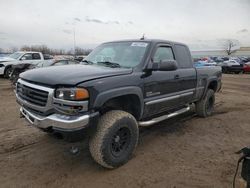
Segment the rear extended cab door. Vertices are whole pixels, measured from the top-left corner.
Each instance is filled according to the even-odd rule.
[[[193,61],[189,49],[186,45],[180,44],[174,44],[173,47],[174,52],[176,57],[177,65],[178,63],[178,67],[179,85],[180,83],[182,93],[181,98],[182,102],[187,103],[185,104],[192,102],[194,98],[195,90],[196,92],[197,78],[197,74],[196,70],[193,65]]]

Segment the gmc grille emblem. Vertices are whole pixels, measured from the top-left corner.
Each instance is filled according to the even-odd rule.
[[[31,92],[30,91],[26,89],[22,89],[22,93],[25,95],[31,96]]]

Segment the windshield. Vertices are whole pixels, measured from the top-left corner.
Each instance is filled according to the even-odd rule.
[[[112,43],[109,43],[103,44],[99,46],[90,53],[83,61],[84,62],[89,62],[92,64],[97,64],[102,66],[121,67],[129,68],[137,66],[141,61],[145,53],[148,43],[146,42],[116,42]]]
[[[50,66],[55,62],[52,60],[46,60],[48,61],[41,62],[36,65],[36,67],[40,67],[38,68],[42,67],[46,67]]]
[[[18,59],[21,55],[22,57],[23,53],[17,52],[14,53],[8,56],[11,58],[16,59]]]

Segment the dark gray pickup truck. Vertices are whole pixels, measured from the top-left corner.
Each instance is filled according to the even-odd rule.
[[[190,52],[187,46],[180,43],[162,40],[128,40],[103,43],[94,50],[78,65],[61,66],[31,70],[21,74],[16,86],[16,94],[17,100],[20,105],[21,117],[25,117],[33,126],[45,131],[73,137],[84,133],[90,136],[89,147],[92,156],[96,162],[107,168],[115,168],[127,162],[131,157],[137,145],[139,134],[138,126],[148,126],[190,110],[190,104],[195,103],[197,114],[202,117],[206,117],[212,114],[215,99],[214,95],[221,87],[221,67],[208,67],[194,68]]]

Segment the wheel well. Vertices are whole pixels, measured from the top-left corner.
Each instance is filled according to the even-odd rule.
[[[209,89],[211,89],[215,91],[216,92],[218,84],[217,81],[213,81],[209,83],[208,88]]]
[[[140,101],[138,96],[133,94],[128,94],[130,95],[126,95],[117,97],[110,99],[106,102],[103,105],[100,110],[100,113],[103,114],[108,111],[113,110],[122,110],[127,112],[131,114],[138,120],[139,120],[141,113],[141,106]]]
[[[7,69],[13,67],[11,65],[7,65],[4,70],[4,75],[6,73]]]

